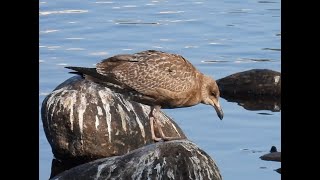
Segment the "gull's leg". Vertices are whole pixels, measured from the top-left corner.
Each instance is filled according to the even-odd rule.
[[[180,137],[167,137],[162,130],[161,125],[161,123],[159,119],[158,120],[159,116],[157,116],[160,112],[160,108],[162,107],[158,106],[155,106],[154,110],[153,111],[153,116],[155,120],[156,128],[157,126],[159,133],[160,131],[161,138],[159,138],[165,141],[173,140],[184,139]]]
[[[151,106],[151,110],[149,114],[149,116],[151,131],[152,139],[155,141],[161,141],[162,139],[155,136],[154,125],[155,116],[154,115],[154,111],[155,107],[153,106]],[[160,110],[160,107],[159,108]]]

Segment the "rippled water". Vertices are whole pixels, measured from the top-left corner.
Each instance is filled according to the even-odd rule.
[[[280,1],[237,0],[219,1],[200,0],[192,1],[139,0],[133,1],[96,1],[56,0],[54,1],[40,1],[39,15],[40,27],[39,31],[40,41],[39,47],[40,51],[40,76],[39,109],[44,98],[49,93],[60,83],[72,76],[64,66],[69,65],[93,67],[98,61],[113,55],[123,53],[133,53],[144,50],[153,49],[181,54],[190,61],[201,71],[218,79],[237,72],[257,68],[262,68],[280,71],[281,65],[280,56],[281,52],[280,41],[281,37],[280,24]],[[280,130],[281,112],[273,112],[265,110],[255,111],[249,111],[234,103],[222,99],[221,104],[224,110],[225,116],[223,120],[219,120],[213,108],[203,105],[179,109],[163,110],[179,124],[189,138],[209,154],[216,162],[224,179],[228,180],[239,179],[263,180],[280,179],[281,175],[273,170],[280,167],[280,163],[259,160],[259,157],[269,151],[273,144],[281,151]],[[48,179],[50,175],[51,161],[53,156],[43,130],[41,119],[39,119],[40,170],[40,180]]]

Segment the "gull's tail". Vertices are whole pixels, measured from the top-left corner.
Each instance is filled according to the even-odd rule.
[[[64,68],[70,69],[75,71],[73,72],[68,72],[72,74],[77,74],[82,76],[83,78],[94,81],[100,83],[111,83],[122,87],[123,85],[123,84],[116,80],[114,76],[111,74],[108,76],[102,75],[97,72],[96,69],[97,68],[78,67],[68,66]]]

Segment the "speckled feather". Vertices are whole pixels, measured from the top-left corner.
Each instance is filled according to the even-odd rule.
[[[197,82],[198,72],[194,66],[180,55],[166,53],[159,51],[149,50],[130,55],[118,55],[107,59],[97,64],[96,68],[98,73],[107,76],[113,76],[120,82],[145,95],[150,95],[152,96],[157,93],[156,90],[161,89],[167,90],[174,93],[188,92]]]

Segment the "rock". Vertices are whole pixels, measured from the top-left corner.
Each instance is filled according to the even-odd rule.
[[[190,141],[184,140],[176,140],[174,141],[160,142],[137,149],[125,155],[100,159],[75,167],[56,176],[52,180],[80,180],[84,179],[86,180],[119,179],[134,179],[138,180],[143,179],[182,179],[180,180],[189,179],[202,179],[221,180],[222,178],[218,168],[212,158]]]
[[[281,152],[277,152],[277,148],[274,146],[272,146],[270,150],[270,153],[268,153],[262,156],[260,156],[260,159],[268,161],[276,161],[281,162]],[[276,169],[274,170],[280,174],[281,174],[281,168]]]
[[[260,159],[268,161],[274,161],[281,162],[281,152],[271,152],[273,153],[269,153],[264,155],[260,157]]]
[[[51,146],[54,156],[60,160],[75,160],[81,162],[88,162],[99,158],[122,155],[130,151],[154,142],[151,138],[150,126],[148,116],[150,110],[149,106],[134,102],[127,101],[123,95],[115,93],[108,88],[84,79],[80,76],[75,76],[65,81],[46,97],[42,104],[41,113],[45,134]],[[161,112],[161,116],[159,117],[163,124],[162,129],[167,136],[179,137],[186,138],[179,126],[168,116]]]
[[[217,80],[217,83],[220,89],[221,97],[227,99],[230,97],[243,97],[241,98],[252,96],[259,96],[280,97],[281,93],[281,74],[282,73],[266,69],[254,69],[250,70],[233,74],[221,79]]]
[[[274,152],[278,152],[276,147],[274,146],[272,146],[270,150],[270,153]]]
[[[260,157],[262,160],[270,161],[274,161],[281,162],[281,152],[272,152],[274,153],[269,153],[264,155]]]
[[[270,153],[268,153],[260,157],[262,160],[271,161],[276,161],[281,162],[281,152],[278,152],[275,146],[272,146],[270,150]]]
[[[88,160],[82,160],[84,161],[76,160],[61,160],[54,158],[52,160],[51,167],[51,171],[50,178],[51,178],[64,171],[70,169],[74,167],[88,162]]]

